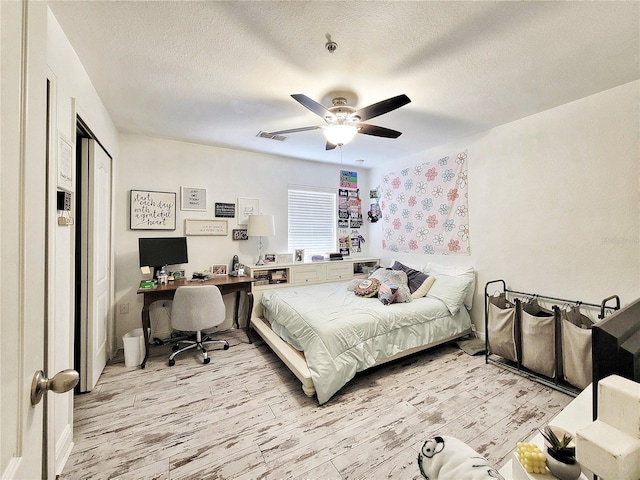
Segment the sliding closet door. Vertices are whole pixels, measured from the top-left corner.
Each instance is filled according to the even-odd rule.
[[[111,159],[98,143],[91,139],[82,139],[83,184],[89,187],[83,189],[83,224],[86,226],[81,241],[82,276],[85,284],[82,290],[85,294],[81,303],[81,355],[83,367],[81,373],[81,391],[89,391],[94,388],[106,364],[108,357],[108,329],[111,323],[110,261],[111,255]]]

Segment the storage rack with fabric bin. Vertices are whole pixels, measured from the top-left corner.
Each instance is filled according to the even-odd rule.
[[[505,281],[500,279],[487,282],[485,288],[485,363],[492,363],[511,370],[568,394],[575,396],[591,382],[592,375],[591,344],[593,319],[582,310],[598,311],[598,321],[620,308],[620,300],[617,294],[606,298],[599,304],[576,301],[508,289]],[[614,306],[606,305],[611,301],[616,301]]]

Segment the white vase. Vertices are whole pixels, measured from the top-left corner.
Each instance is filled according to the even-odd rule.
[[[579,478],[581,474],[581,465],[576,461],[572,464],[565,463],[556,459],[549,453],[549,449],[547,447],[547,466],[551,474],[552,474],[560,480],[575,480]]]

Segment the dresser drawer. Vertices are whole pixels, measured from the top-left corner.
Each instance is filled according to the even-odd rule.
[[[344,263],[337,261],[338,262],[327,264],[326,266],[327,276],[327,280],[348,280],[353,278],[353,266],[352,262],[348,262]]]
[[[297,266],[291,269],[291,278],[290,280],[291,284],[296,284],[317,283],[321,282],[325,280],[323,273],[323,268],[319,265],[311,265],[309,266]]]

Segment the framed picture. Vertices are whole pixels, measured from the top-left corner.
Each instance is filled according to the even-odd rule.
[[[206,200],[206,188],[184,187],[180,187],[181,191],[181,210],[202,211],[207,211]]]
[[[275,259],[275,260],[277,264],[286,263],[294,263],[294,254],[290,253],[282,253],[280,254],[276,254]]]
[[[215,276],[218,276],[227,275],[227,265],[225,264],[213,264],[211,267],[211,274]]]
[[[304,254],[305,250],[303,249],[296,249],[295,251],[295,255],[294,257],[295,263],[303,263],[305,259],[305,255]]]
[[[250,198],[238,197],[238,218],[237,223],[240,225],[248,225],[248,215],[259,215],[259,200],[254,198]]]
[[[235,204],[231,203],[224,203],[216,202],[214,206],[215,208],[215,217],[231,218],[235,218]]]
[[[176,230],[176,192],[170,192],[146,191],[138,190],[130,190],[130,230]]]
[[[247,229],[233,229],[232,232],[232,240],[248,240],[248,236]]]
[[[276,259],[276,255],[274,254],[265,254],[264,257],[264,262],[267,263],[275,263]]]
[[[228,233],[228,225],[227,220],[218,220],[208,219],[204,220],[196,219],[185,219],[185,235],[217,236],[226,236]]]
[[[57,187],[72,193],[74,189],[73,178],[73,150],[72,143],[59,133],[58,138],[57,161]]]
[[[181,270],[170,271],[170,276],[174,276],[174,280],[179,280],[185,278],[185,270],[183,269],[179,269]]]

